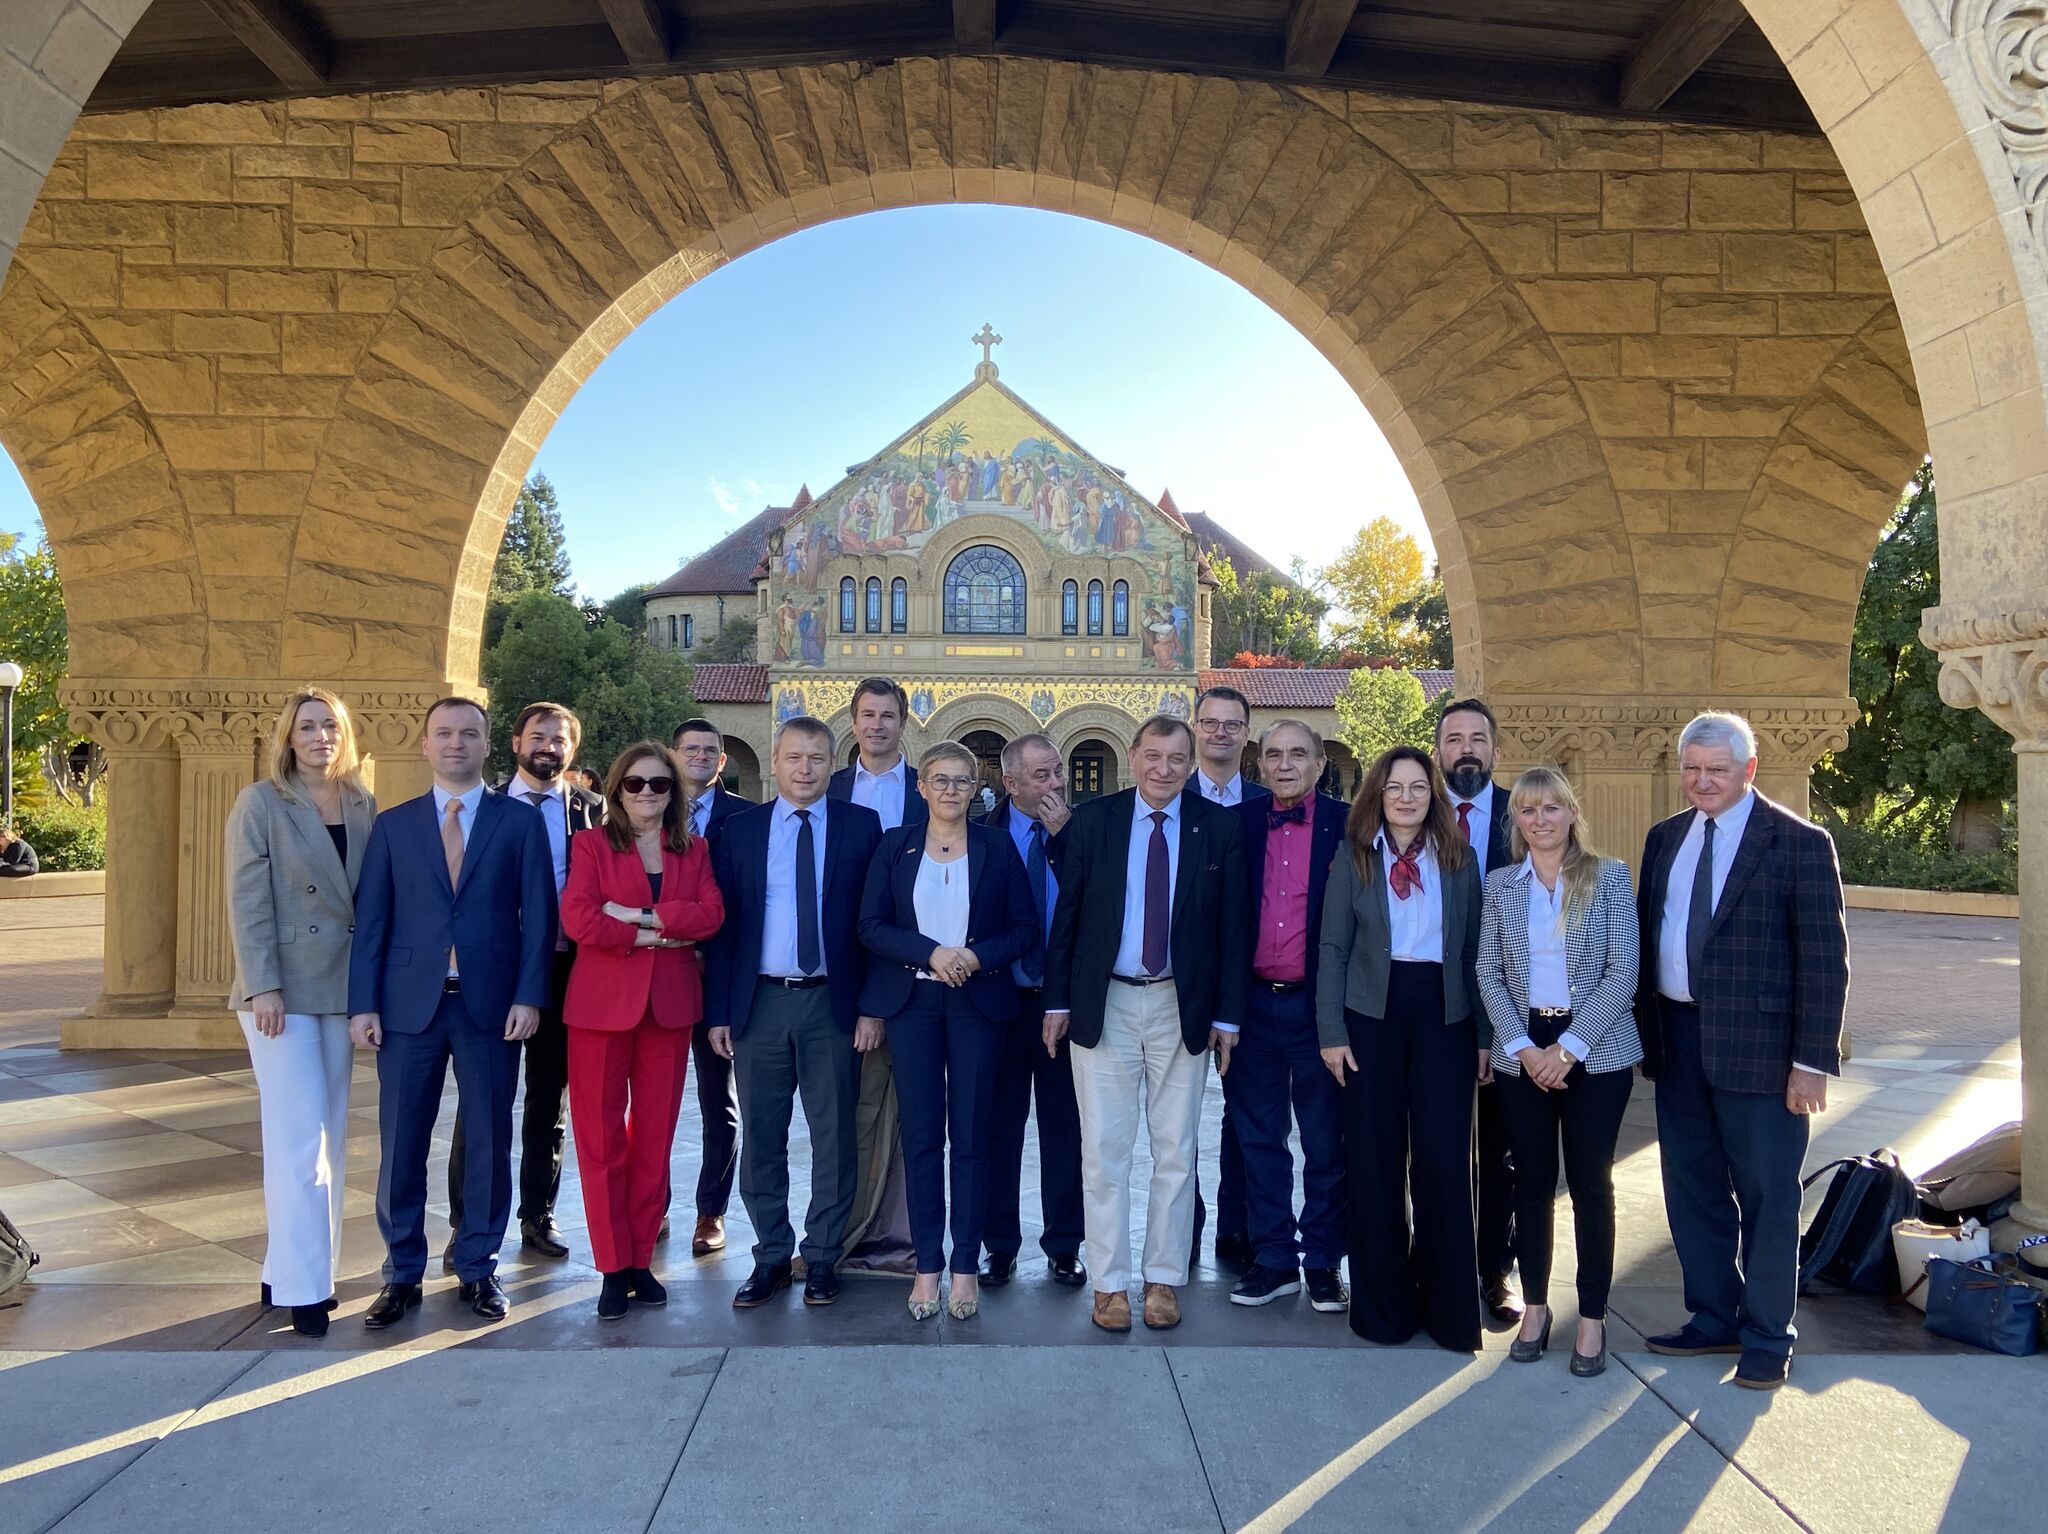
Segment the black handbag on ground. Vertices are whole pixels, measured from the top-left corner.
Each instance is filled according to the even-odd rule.
[[[1897,1295],[1901,1288],[1892,1231],[1895,1225],[1919,1214],[1920,1198],[1915,1183],[1902,1169],[1896,1152],[1887,1146],[1865,1156],[1845,1158],[1825,1164],[1801,1182],[1804,1189],[1830,1172],[1834,1173],[1822,1203],[1800,1241],[1799,1292]]]
[[[4,1295],[22,1282],[39,1260],[38,1254],[29,1246],[27,1240],[4,1214],[0,1211],[0,1295]]]
[[[1928,1332],[2011,1356],[2031,1356],[2040,1350],[2041,1293],[2033,1285],[1995,1270],[2001,1259],[1989,1258],[1963,1263],[1935,1256],[1927,1261],[1928,1306],[1925,1327]]]

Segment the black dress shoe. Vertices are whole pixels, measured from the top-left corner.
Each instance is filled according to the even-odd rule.
[[[504,1319],[509,1310],[509,1302],[501,1282],[494,1274],[477,1280],[463,1282],[458,1289],[459,1298],[479,1317],[493,1321]]]
[[[626,1270],[627,1290],[631,1298],[641,1303],[653,1306],[661,1306],[667,1304],[668,1296],[666,1289],[647,1268],[634,1268]]]
[[[1484,1277],[1482,1285],[1483,1300],[1488,1315],[1496,1324],[1504,1326],[1518,1324],[1524,1313],[1524,1306],[1504,1274]]]
[[[571,1251],[551,1215],[521,1221],[522,1246],[554,1259],[566,1258]]]
[[[1718,1354],[1737,1354],[1745,1351],[1741,1342],[1731,1339],[1718,1339],[1689,1320],[1685,1325],[1675,1331],[1651,1336],[1645,1340],[1645,1347],[1652,1353],[1668,1356],[1690,1357]]]
[[[1244,1233],[1227,1234],[1219,1232],[1215,1240],[1214,1253],[1217,1263],[1244,1272],[1255,1266],[1255,1248],[1248,1234]]]
[[[422,1288],[417,1284],[386,1283],[363,1316],[367,1329],[384,1329],[394,1324],[420,1305],[422,1298]]]
[[[292,1328],[295,1333],[308,1337],[324,1337],[329,1329],[328,1306],[323,1304],[291,1307]]]
[[[1049,1258],[1049,1266],[1052,1279],[1057,1284],[1068,1287],[1082,1287],[1088,1283],[1088,1272],[1078,1255],[1073,1253],[1062,1253]]]
[[[275,1308],[270,1284],[264,1281],[260,1286],[260,1306],[266,1310]],[[331,1294],[320,1306],[325,1312],[332,1313],[338,1308],[338,1298]]]
[[[441,1269],[446,1274],[452,1275],[457,1272],[456,1261],[454,1251],[455,1239],[452,1234],[441,1255]]]
[[[1004,1287],[1013,1281],[1017,1259],[1014,1253],[989,1252],[983,1264],[980,1276],[981,1284],[988,1287]]]
[[[806,1306],[823,1306],[835,1303],[840,1295],[840,1284],[833,1265],[826,1263],[811,1263],[807,1267],[803,1297]]]
[[[602,1322],[610,1322],[622,1320],[629,1310],[628,1271],[622,1271],[604,1274],[601,1291],[596,1307],[597,1318]]]
[[[736,1308],[754,1308],[767,1303],[778,1292],[791,1286],[792,1278],[791,1263],[786,1261],[775,1264],[757,1264],[750,1276],[735,1293],[733,1303]]]

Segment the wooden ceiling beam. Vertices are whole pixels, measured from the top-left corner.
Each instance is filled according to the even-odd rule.
[[[330,53],[328,41],[314,22],[287,0],[204,0],[208,8],[236,38],[284,84],[299,90],[315,89],[326,82]]]
[[[1648,112],[1660,108],[1718,52],[1748,16],[1742,0],[1675,0],[1624,65],[1619,102],[1625,111]]]
[[[954,40],[963,49],[984,50],[994,47],[997,28],[997,0],[952,0]]]
[[[599,5],[628,62],[639,67],[654,67],[667,64],[672,56],[666,22],[655,0],[599,0]]]
[[[1285,74],[1317,79],[1327,73],[1357,9],[1357,0],[1293,0],[1286,24],[1283,63]]]

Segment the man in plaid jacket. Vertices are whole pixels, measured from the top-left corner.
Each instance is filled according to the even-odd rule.
[[[1691,808],[1652,827],[1646,841],[1638,900],[1641,943],[1638,1019],[1656,1100],[1665,1199],[1691,1319],[1677,1331],[1647,1339],[1651,1351],[1680,1356],[1739,1352],[1735,1383],[1755,1389],[1775,1389],[1789,1374],[1797,1284],[1801,1173],[1812,1114],[1825,1109],[1828,1077],[1839,1073],[1848,970],[1842,887],[1833,843],[1825,832],[1755,792],[1756,742],[1748,722],[1732,714],[1707,713],[1687,725],[1678,742],[1681,782]]]

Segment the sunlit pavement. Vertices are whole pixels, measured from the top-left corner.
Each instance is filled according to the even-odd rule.
[[[599,1329],[572,1152],[559,1213],[576,1251],[566,1263],[522,1262],[515,1235],[503,1252],[513,1317],[493,1328],[468,1315],[437,1271],[416,1316],[380,1335],[359,1325],[382,1258],[373,1223],[375,1078],[358,1071],[341,1310],[327,1340],[309,1343],[254,1303],[263,1247],[255,1092],[240,1056],[57,1052],[57,1022],[92,999],[101,902],[78,897],[0,903],[0,1202],[45,1256],[33,1282],[0,1301],[0,1530],[487,1527],[514,1516],[550,1529],[975,1528],[1815,1528],[1859,1531],[1997,1525],[2036,1507],[2048,1417],[2048,1363],[1994,1358],[1928,1339],[1915,1312],[1875,1300],[1808,1301],[1791,1386],[1772,1397],[1723,1384],[1730,1359],[1663,1360],[1640,1350],[1640,1336],[1683,1318],[1664,1222],[1648,1088],[1632,1104],[1617,1175],[1621,1236],[1608,1373],[1590,1382],[1569,1377],[1570,1221],[1560,1210],[1557,1349],[1539,1366],[1510,1364],[1502,1333],[1476,1358],[1367,1346],[1302,1302],[1235,1308],[1205,1249],[1177,1331],[1111,1338],[1088,1323],[1087,1297],[1049,1284],[1030,1229],[1019,1279],[968,1321],[910,1322],[901,1279],[850,1279],[837,1307],[731,1310],[751,1237],[735,1200],[728,1256],[693,1264],[686,1249],[699,1129],[692,1100],[676,1143],[677,1241],[663,1262],[672,1303]],[[2018,1112],[2016,923],[1858,913],[1853,918],[1855,1056],[1818,1131],[1812,1162],[1889,1143],[1920,1166]],[[1210,1090],[1203,1186],[1213,1194],[1219,1093]]]

